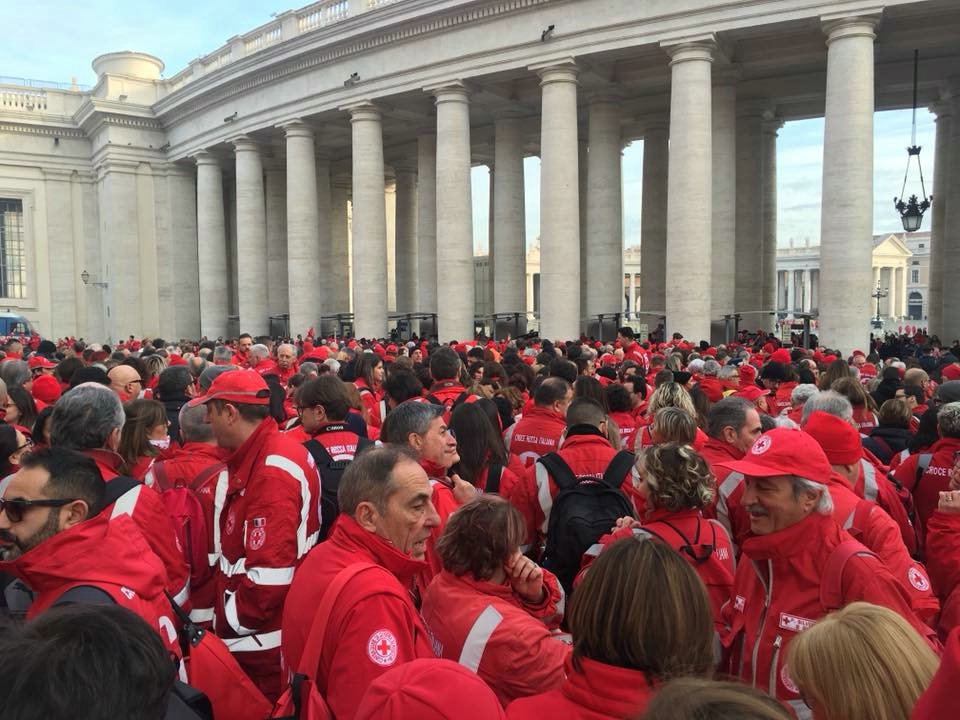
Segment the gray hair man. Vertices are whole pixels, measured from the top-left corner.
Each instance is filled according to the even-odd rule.
[[[723,641],[725,646],[746,648],[730,659],[730,673],[767,691],[795,709],[797,717],[810,718],[810,714],[785,665],[791,638],[830,611],[860,600],[887,607],[905,618],[921,635],[935,641],[935,633],[916,616],[897,580],[876,556],[844,532],[832,517],[833,505],[827,484],[832,469],[820,445],[806,433],[785,429],[774,429],[758,438],[743,459],[723,464],[746,477],[743,506],[747,510],[752,534],[740,547],[748,561],[738,564],[731,594],[733,600],[724,607],[724,618],[730,629]],[[763,622],[770,613],[780,622]]]
[[[123,407],[117,394],[106,386],[93,382],[79,385],[62,396],[55,406],[51,419],[51,446],[76,450],[93,459],[107,485],[107,511],[113,517],[127,513],[139,528],[147,542],[164,564],[170,584],[168,588],[178,602],[187,602],[189,598],[189,569],[168,510],[158,494],[148,486],[120,474],[125,471],[124,461],[116,452],[125,418]]]

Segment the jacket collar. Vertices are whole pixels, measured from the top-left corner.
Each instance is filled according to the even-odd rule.
[[[729,443],[710,437],[709,436],[704,445],[704,450],[711,450],[729,457],[734,460],[739,460],[743,458],[745,454]]]
[[[267,416],[241,446],[225,460],[230,472],[230,488],[237,489],[245,487],[250,477],[254,465],[267,439],[274,433],[279,433],[276,421]]]
[[[814,511],[801,521],[781,530],[765,535],[751,535],[742,543],[742,551],[753,561],[767,560],[790,559],[803,554],[809,554],[812,548],[820,544],[820,540],[826,537],[831,525],[837,526],[831,515],[824,515]]]
[[[104,480],[108,480],[120,474],[123,468],[123,458],[114,451],[103,448],[82,450],[81,452],[95,461],[103,476]]]
[[[427,474],[428,478],[435,480],[440,480],[444,482],[448,482],[447,477],[447,469],[440,465],[425,458],[420,458],[419,463],[422,468]]]
[[[227,453],[220,447],[206,443],[196,442],[187,442],[180,448],[175,449],[170,459],[202,456],[215,459],[222,461],[227,457]]]
[[[597,428],[588,424],[577,424],[567,429],[566,434],[567,439],[578,436],[593,436],[602,438],[606,441],[606,435]]]
[[[608,440],[601,434],[585,434],[579,435],[568,436],[564,439],[561,447],[565,450],[570,448],[587,447],[604,447],[608,449],[612,449]]]
[[[681,521],[693,518],[701,518],[701,512],[696,509],[688,509],[677,511],[672,511],[667,509],[659,508],[657,509],[650,509],[645,515],[643,519],[643,523],[650,523],[664,520],[671,521]]]
[[[646,704],[656,691],[656,682],[644,671],[618,667],[586,658],[580,658],[581,671],[574,670],[572,656],[568,656],[565,666],[566,679],[561,688],[562,694],[579,706],[589,708],[612,717],[635,717],[645,710]]]
[[[549,408],[534,405],[529,411],[525,412],[523,416],[524,418],[533,417],[538,417],[550,419],[560,423],[565,426],[566,422],[564,417]]]
[[[405,587],[409,587],[419,573],[426,571],[428,567],[427,562],[417,560],[401,552],[391,543],[378,535],[363,528],[349,515],[341,514],[337,519],[330,536],[329,541],[348,549],[356,548],[366,551],[374,561],[395,575]]]

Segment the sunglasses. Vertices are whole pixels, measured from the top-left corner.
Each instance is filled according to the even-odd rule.
[[[75,501],[77,499],[50,499],[30,500],[19,498],[9,500],[7,499],[0,499],[0,512],[5,512],[10,522],[15,523],[19,522],[23,519],[23,515],[26,510],[32,507],[61,507]]]

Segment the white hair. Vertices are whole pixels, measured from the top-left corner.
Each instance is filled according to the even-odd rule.
[[[833,390],[821,391],[809,398],[804,405],[801,420],[801,425],[805,425],[811,414],[816,411],[822,411],[848,421],[852,421],[853,415],[853,408],[848,398]]]
[[[833,502],[828,488],[824,484],[816,482],[797,476],[792,476],[792,486],[794,498],[799,500],[799,497],[802,492],[815,492],[819,493],[819,498],[817,504],[814,508],[814,511],[823,515],[828,515],[832,513],[834,508]]]
[[[692,374],[702,373],[704,369],[705,362],[698,358],[696,358],[689,361],[687,367],[687,371]]]
[[[269,357],[270,352],[266,345],[260,344],[255,344],[251,346],[251,347],[249,352],[250,356],[265,359]]]

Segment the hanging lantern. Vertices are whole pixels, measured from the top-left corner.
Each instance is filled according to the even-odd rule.
[[[921,147],[916,144],[916,120],[918,85],[918,50],[914,50],[914,57],[912,134],[910,147],[907,148],[908,158],[903,184],[899,198],[894,198],[895,207],[900,215],[905,232],[916,232],[921,226],[924,213],[931,205],[933,197],[926,196],[920,159]],[[913,158],[915,158],[921,186],[921,195],[911,194],[908,200],[904,201],[905,193]]]

